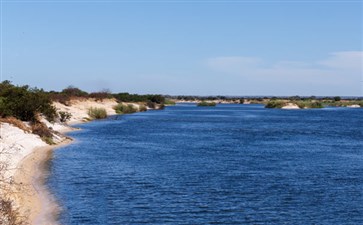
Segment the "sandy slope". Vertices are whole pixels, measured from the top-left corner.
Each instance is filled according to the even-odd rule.
[[[112,115],[116,114],[115,110],[112,108],[117,105],[117,103],[115,99],[106,99],[98,101],[94,99],[73,99],[75,100],[71,100],[69,106],[65,105],[58,102],[54,102],[53,104],[59,111],[63,111],[68,112],[72,114],[72,116],[69,122],[69,124],[73,124],[82,122],[86,122],[88,117],[88,109],[92,107],[103,108],[105,109],[108,115]]]
[[[59,211],[59,208],[44,185],[44,180],[47,175],[46,163],[51,158],[53,149],[72,141],[61,134],[74,129],[65,124],[59,123],[51,123],[42,118],[42,120],[45,124],[52,129],[61,133],[55,134],[54,139],[58,144],[51,146],[42,141],[39,136],[26,132],[8,123],[0,123],[0,165],[8,164],[8,169],[0,178],[11,183],[10,188],[11,192],[10,196],[14,201],[15,206],[19,207],[21,214],[29,218],[29,224],[45,225],[52,224],[56,224],[56,215]],[[93,99],[73,99],[68,106],[57,102],[52,104],[60,111],[65,111],[73,114],[68,124],[74,124],[88,121],[88,108],[93,107],[104,108],[109,116],[116,114],[113,108],[117,103],[115,99],[108,99],[100,101]],[[139,107],[138,104],[132,103],[134,106]]]

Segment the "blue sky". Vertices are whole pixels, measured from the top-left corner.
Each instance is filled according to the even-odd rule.
[[[107,88],[115,92],[203,95],[327,95],[362,96],[362,61],[363,1],[151,1],[58,1],[2,1],[2,79],[10,79],[16,84],[28,84],[50,90],[60,90],[71,84],[87,91],[97,91]]]

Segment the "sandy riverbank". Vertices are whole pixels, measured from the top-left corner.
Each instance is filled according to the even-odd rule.
[[[42,122],[48,127],[60,133],[54,135],[57,145],[49,145],[42,141],[40,137],[28,131],[23,130],[8,123],[0,123],[0,165],[7,165],[8,169],[2,172],[2,179],[9,183],[9,190],[0,194],[7,195],[12,200],[14,205],[28,224],[45,225],[52,224],[57,224],[57,217],[61,210],[57,203],[47,188],[44,184],[48,174],[48,170],[47,166],[52,157],[53,150],[60,147],[71,143],[72,139],[66,138],[65,133],[75,129],[67,125],[59,123],[50,123],[43,119]],[[113,108],[117,105],[116,100],[110,99],[99,101],[92,99],[81,100],[72,100],[68,106],[57,102],[53,105],[60,111],[65,111],[71,113],[72,117],[69,123],[73,125],[90,121],[87,119],[89,107],[100,107],[106,110],[108,115],[112,115],[117,114]],[[140,104],[131,103],[139,108]],[[24,126],[28,126],[26,122]]]
[[[72,140],[67,138],[59,144],[54,146],[47,146],[34,149],[33,151],[22,160],[14,175],[14,187],[15,189],[14,198],[19,206],[20,215],[27,215],[27,221],[31,224],[44,225],[57,224],[57,217],[61,210],[54,198],[44,184],[48,174],[48,162],[52,157],[52,153],[54,149],[70,144]]]

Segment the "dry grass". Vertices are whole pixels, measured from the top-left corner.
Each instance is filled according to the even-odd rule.
[[[36,134],[43,138],[52,138],[53,135],[51,131],[44,123],[36,122],[37,123],[33,123],[31,127],[32,129],[32,133],[35,134]]]
[[[31,129],[25,125],[22,121],[14,117],[7,117],[5,118],[0,118],[0,122],[8,123],[13,125],[26,132],[31,132]]]
[[[11,201],[0,198],[0,224],[9,225],[23,225],[28,224],[25,222],[25,218],[21,217],[18,211],[18,210],[15,209]]]

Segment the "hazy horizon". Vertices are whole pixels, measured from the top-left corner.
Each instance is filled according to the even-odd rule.
[[[209,96],[214,95],[237,96],[363,96],[363,50],[362,46],[363,18],[363,1],[338,2],[334,1],[307,2],[303,1],[240,1],[225,2],[203,1],[192,2],[188,1],[109,1],[105,2],[95,1],[15,1],[1,1],[1,37],[2,41],[1,56],[1,80],[9,80],[18,85],[27,84],[48,90],[59,91],[71,84],[89,92],[109,89],[113,92],[125,92],[143,94],[192,95]]]

